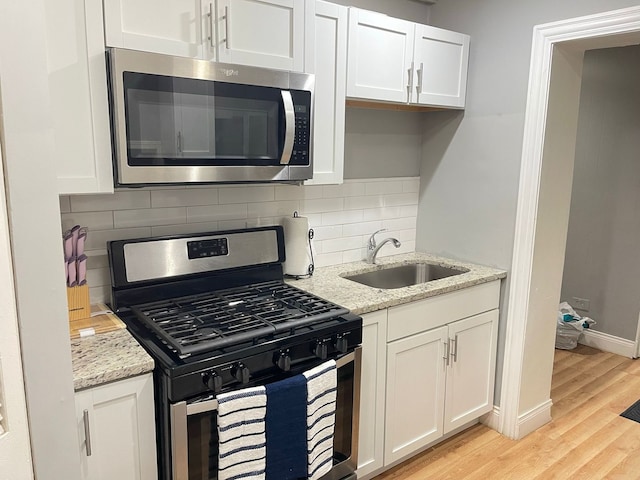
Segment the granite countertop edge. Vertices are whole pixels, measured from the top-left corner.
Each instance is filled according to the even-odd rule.
[[[312,277],[304,279],[286,279],[287,283],[349,309],[353,314],[363,314],[455,291],[488,282],[505,278],[508,274],[504,270],[430,254],[416,252],[378,258],[375,266],[362,261],[317,268]],[[459,269],[468,269],[465,273],[425,283],[394,289],[383,289],[371,287],[349,280],[343,277],[400,265],[414,263],[429,263]]]
[[[78,391],[116,381],[138,376],[152,371],[154,367],[154,361],[129,333],[127,329],[120,329],[115,331],[71,340],[71,347],[74,391]]]

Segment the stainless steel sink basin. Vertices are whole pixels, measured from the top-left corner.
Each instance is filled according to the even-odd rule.
[[[427,282],[461,274],[470,271],[467,269],[457,269],[430,264],[419,263],[417,264],[409,264],[386,268],[356,275],[346,276],[343,278],[375,288],[386,289],[395,289]]]

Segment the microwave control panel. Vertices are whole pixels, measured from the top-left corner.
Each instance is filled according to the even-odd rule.
[[[295,134],[292,155],[289,163],[292,165],[309,165],[311,125],[311,96],[310,92],[304,91],[291,91],[294,102],[295,126]]]

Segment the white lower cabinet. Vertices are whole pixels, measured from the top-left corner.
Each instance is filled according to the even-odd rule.
[[[358,478],[367,479],[432,444],[451,432],[477,419],[493,409],[500,284],[500,280],[363,315],[363,348],[358,466]]]
[[[116,479],[139,480],[157,480],[157,470],[155,424],[152,373],[131,378],[77,392],[75,396],[77,424],[80,443],[82,478],[86,480],[111,480]]]

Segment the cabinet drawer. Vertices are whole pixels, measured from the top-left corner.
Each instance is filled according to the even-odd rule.
[[[500,289],[500,280],[475,286],[410,303],[389,308],[388,313],[388,323],[387,340],[391,341],[444,325],[448,323],[493,309],[498,308]]]

